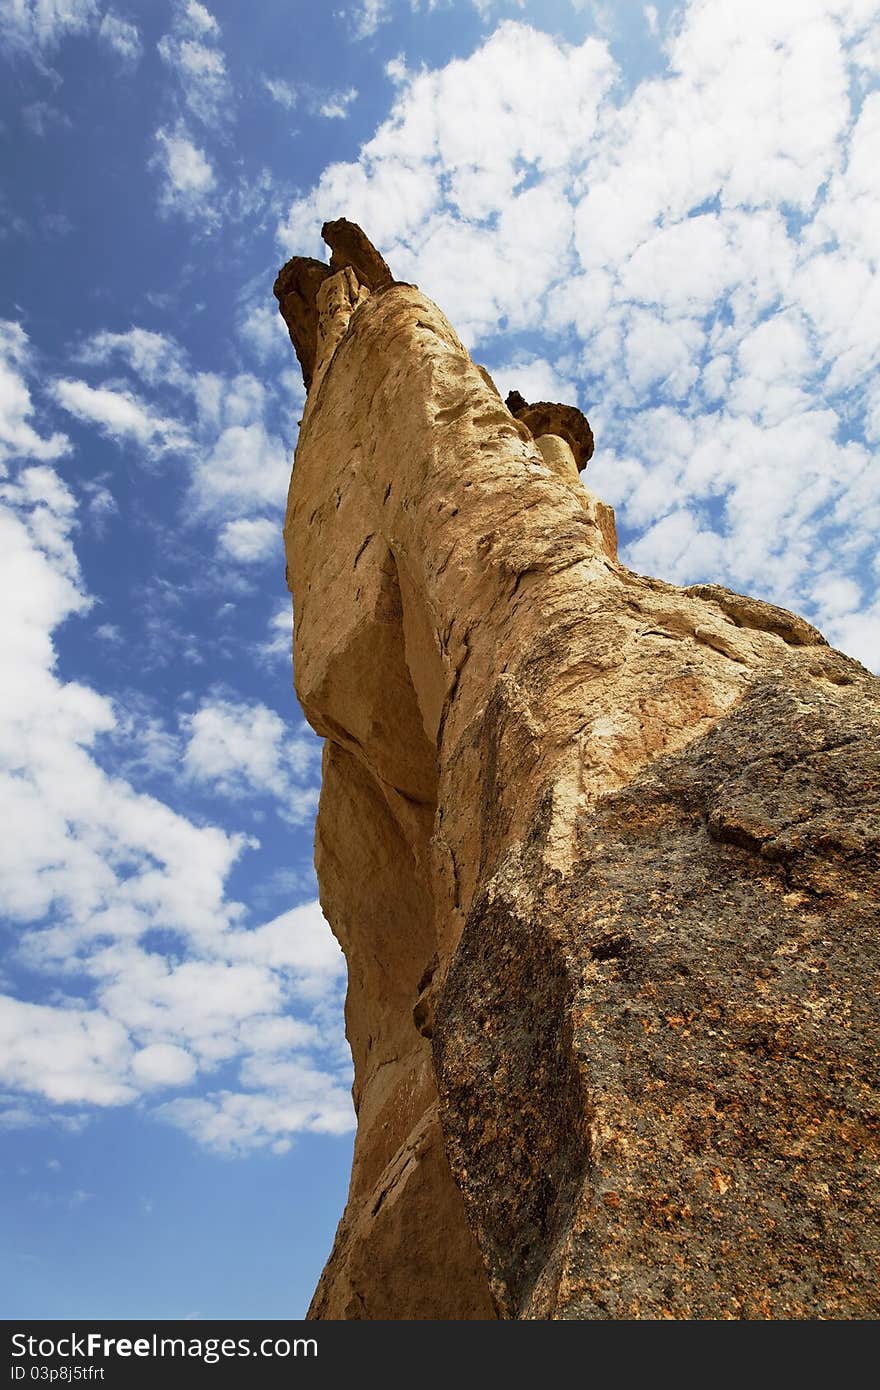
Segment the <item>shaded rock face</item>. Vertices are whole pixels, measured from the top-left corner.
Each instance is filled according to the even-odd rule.
[[[395,283],[368,242],[329,223],[334,262],[322,275],[293,262],[279,275],[280,303],[309,382],[284,531],[294,606],[296,693],[326,745],[315,849],[322,905],[348,959],[347,1031],[354,1060],[358,1127],[348,1203],[309,1315],[320,1318],[876,1317],[876,1103],[880,683],[794,615],[712,585],[684,589],[632,573],[617,561],[612,511],[583,488],[569,440],[512,414],[437,308],[414,287]]]

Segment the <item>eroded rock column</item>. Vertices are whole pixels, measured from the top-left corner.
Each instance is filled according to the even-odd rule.
[[[878,682],[797,617],[714,586],[683,589],[631,573],[617,562],[612,513],[577,481],[578,426],[511,412],[435,306],[412,286],[397,284],[366,240],[341,222],[325,227],[332,263],[291,261],[275,286],[309,384],[284,532],[294,605],[296,691],[311,725],[327,739],[316,851],[322,906],[348,958],[347,1030],[353,1053],[358,1129],[349,1202],[311,1310],[316,1317],[847,1317],[875,1315],[876,1008],[870,980],[877,949]]]

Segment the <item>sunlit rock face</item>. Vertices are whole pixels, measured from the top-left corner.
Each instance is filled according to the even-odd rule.
[[[793,614],[710,584],[684,589],[628,571],[617,559],[613,513],[578,480],[593,439],[566,407],[506,405],[438,309],[413,286],[398,283],[359,229],[341,220],[326,227],[332,262],[291,261],[275,285],[309,387],[284,525],[295,624],[294,683],[307,718],[326,742],[315,851],[323,908],[348,960],[347,1032],[354,1060],[358,1126],[349,1200],[309,1314],[317,1318],[847,1318],[877,1316],[876,1125],[880,682]]]

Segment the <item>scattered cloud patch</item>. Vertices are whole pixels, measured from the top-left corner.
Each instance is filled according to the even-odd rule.
[[[359,95],[355,87],[334,91],[322,90],[305,81],[295,84],[283,79],[263,78],[263,85],[275,102],[288,111],[301,105],[310,115],[333,119],[343,119],[347,117],[351,106]]]
[[[288,361],[291,348],[288,330],[280,314],[274,306],[256,303],[241,317],[238,330],[240,337],[255,354],[259,361],[264,363],[276,360]]]
[[[220,532],[219,543],[222,551],[236,561],[245,564],[259,563],[271,558],[279,558],[281,554],[281,534],[277,522],[267,518],[242,518],[225,524]]]
[[[194,143],[183,124],[179,124],[172,129],[161,127],[155,137],[156,149],[150,165],[160,174],[160,207],[167,213],[178,213],[189,220],[201,220],[209,226],[216,224],[219,215],[212,197],[217,189],[217,178],[213,167],[205,152]]]
[[[292,659],[293,624],[291,601],[288,599],[281,603],[268,621],[266,637],[257,650],[262,661],[268,665],[274,665],[281,661],[290,666]]]
[[[291,459],[284,443],[268,429],[265,420],[265,388],[253,375],[243,374],[231,379],[202,373],[196,383],[197,401],[203,437],[213,440],[195,456],[191,478],[190,498],[194,509],[200,515],[228,518],[283,508],[289,482]]]
[[[127,64],[133,65],[138,62],[142,54],[142,42],[139,28],[135,23],[108,9],[102,18],[98,31],[98,37],[108,48]]]
[[[300,97],[300,88],[295,84],[283,79],[276,79],[264,77],[263,84],[265,89],[276,103],[288,110],[292,110],[298,105]]]
[[[491,365],[491,376],[504,400],[512,389],[518,391],[528,402],[573,400],[577,394],[576,382],[559,366],[555,366],[545,359],[522,353],[511,361]]]
[[[243,906],[227,897],[224,884],[235,861],[254,841],[209,825],[198,825],[100,763],[102,743],[126,726],[125,711],[89,686],[64,680],[57,672],[53,635],[59,624],[90,609],[71,539],[76,523],[76,499],[50,466],[37,462],[23,468],[0,491],[0,580],[9,598],[0,617],[0,639],[13,676],[0,689],[0,911],[20,929],[10,965],[55,982],[45,1001],[24,1000],[0,992],[0,1082],[9,1093],[0,1110],[0,1125],[7,1128],[38,1123],[45,1107],[117,1106],[192,1086],[222,1062],[236,1065],[240,1086],[235,1132],[226,1139],[205,1125],[201,1110],[173,1112],[173,1119],[204,1142],[238,1150],[285,1141],[303,1127],[338,1133],[353,1123],[346,1095],[350,1066],[339,1047],[343,961],[316,903],[249,927]],[[317,743],[301,730],[286,738],[282,719],[264,707],[230,702],[201,707],[188,731],[188,770],[235,795],[282,795],[287,817],[306,816]],[[210,1094],[206,1104],[224,1109]]]
[[[329,94],[318,107],[318,114],[328,119],[343,119],[347,118],[351,104],[356,100],[358,93],[356,88],[352,87],[346,90]]]
[[[87,32],[98,16],[96,0],[3,0],[0,10],[0,47],[13,56],[28,56],[41,66],[44,55],[52,52],[68,36]]]
[[[367,228],[400,277],[416,279],[443,306],[468,345],[493,332],[534,326],[542,291],[571,261],[573,231],[569,186],[580,173],[598,122],[600,106],[614,79],[614,67],[606,45],[592,38],[577,46],[566,46],[525,25],[506,20],[469,59],[453,61],[444,68],[409,73],[401,83],[390,116],[363,147],[357,162],[329,166],[311,193],[293,203],[278,235],[286,253],[315,254],[320,244],[320,225],[340,209]]]
[[[103,331],[93,335],[78,351],[77,360],[86,365],[104,365],[120,359],[150,387],[168,384],[186,388],[191,380],[184,353],[175,341],[166,335],[136,327],[123,332]]]
[[[219,46],[220,28],[216,20],[204,6],[192,0],[177,0],[171,30],[159,40],[158,53],[177,80],[180,98],[191,115],[206,126],[216,125],[228,116],[232,101],[232,91],[227,74],[224,54]]]
[[[593,37],[572,46],[519,21],[504,21],[470,57],[411,72],[400,58],[387,68],[397,88],[391,113],[351,162],[326,168],[313,190],[293,203],[278,235],[286,253],[316,254],[320,224],[343,208],[370,231],[399,277],[421,284],[503,385],[510,369],[532,366],[541,395],[553,387],[588,410],[598,442],[587,483],[618,507],[625,561],[681,581],[713,578],[823,619],[810,584],[829,564],[856,608],[827,613],[828,632],[869,665],[880,665],[871,599],[880,510],[880,490],[867,448],[880,434],[876,324],[880,303],[876,247],[880,231],[880,168],[872,153],[880,136],[880,94],[864,87],[861,50],[880,15],[875,0],[820,0],[735,11],[711,0],[685,7],[666,45],[667,70],[622,96],[609,46]],[[545,353],[502,357],[505,339],[518,332],[542,335]]]
[[[381,25],[389,21],[392,17],[390,0],[362,0],[351,9],[350,13],[352,24],[351,34],[354,39],[361,40],[372,37],[377,31]]]
[[[22,107],[21,114],[25,125],[37,138],[43,138],[55,127],[65,127],[70,128],[71,123],[67,115],[47,101],[39,100]]]
[[[22,458],[53,460],[61,457],[70,451],[70,440],[60,432],[47,437],[38,433],[31,423],[35,410],[27,378],[33,374],[32,355],[27,335],[19,323],[0,320],[0,477],[6,472],[4,465],[9,459]]]
[[[176,421],[156,416],[129,391],[92,387],[82,380],[62,379],[55,383],[54,390],[57,401],[63,408],[82,422],[95,425],[107,436],[117,442],[130,438],[152,455],[158,455],[167,451],[185,449],[190,444],[187,434]]]
[[[280,716],[265,705],[220,699],[205,702],[186,720],[187,740],[183,762],[185,773],[195,782],[210,786],[220,795],[235,799],[269,795],[276,800],[279,813],[294,824],[304,823],[317,808],[320,743],[303,722],[294,734]]]

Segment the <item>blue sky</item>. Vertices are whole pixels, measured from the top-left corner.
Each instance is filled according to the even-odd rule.
[[[679,5],[548,0],[368,0],[319,6],[292,1],[0,0],[3,303],[0,307],[0,651],[0,1112],[3,1250],[0,1301],[5,1317],[276,1317],[303,1315],[345,1199],[352,1138],[342,959],[318,908],[310,856],[321,754],[292,697],[281,521],[303,390],[270,289],[278,266],[292,253],[319,254],[321,221],[344,215],[361,222],[394,269],[434,297],[503,391],[579,403],[598,441],[586,481],[616,507],[626,563],[680,583],[714,580],[799,610],[866,666],[880,667],[878,252],[880,240],[880,4],[875,0],[693,0]]]

